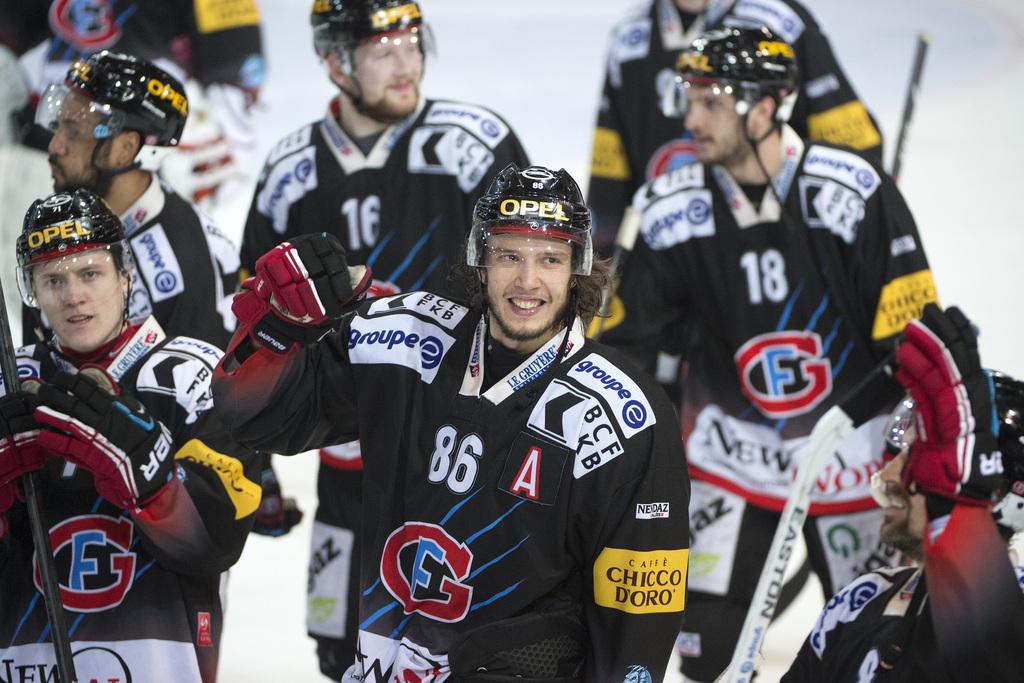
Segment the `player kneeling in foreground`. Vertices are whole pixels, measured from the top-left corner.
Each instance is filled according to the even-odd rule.
[[[359,303],[371,278],[368,269],[347,267],[342,246],[332,236],[308,235],[283,244],[258,259],[256,274],[234,301],[240,327],[214,381],[219,410],[238,438],[249,445],[288,454],[360,437],[363,449],[365,507],[357,661],[342,680],[363,680],[372,672],[400,680],[523,681],[623,681],[629,674],[661,681],[682,614],[686,580],[688,482],[675,412],[658,386],[609,348],[584,338],[584,325],[596,312],[606,274],[603,264],[593,264],[589,212],[573,179],[564,171],[508,166],[477,203],[465,260],[476,299],[466,306],[427,292],[412,292]]]
[[[894,416],[889,442],[897,453],[871,483],[885,514],[881,537],[921,566],[879,569],[855,580],[830,600],[783,681],[1017,681],[1024,670],[1024,593],[1024,563],[1018,557],[1008,562],[1006,541],[1024,525],[1024,383],[999,373],[981,370],[972,324],[956,308],[943,312],[929,304],[921,321],[910,321],[897,354],[900,367],[896,377],[911,394]]]
[[[21,385],[0,397],[0,634],[6,671],[36,671],[40,680],[52,680],[54,663],[46,615],[42,605],[26,506],[18,502],[18,475],[41,469],[42,508],[52,543],[78,680],[129,680],[214,682],[223,617],[219,595],[220,574],[238,559],[261,497],[253,452],[230,441],[211,419],[211,378],[222,352],[205,342],[186,337],[167,337],[152,317],[135,324],[126,315],[134,267],[122,224],[98,196],[84,189],[36,201],[29,210],[17,246],[20,288],[25,303],[45,315],[53,334],[48,342],[23,347],[16,352]]]

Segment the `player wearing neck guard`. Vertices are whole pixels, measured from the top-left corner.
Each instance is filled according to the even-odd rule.
[[[522,681],[661,680],[684,606],[688,554],[686,516],[689,490],[674,411],[655,383],[613,351],[584,337],[584,325],[596,314],[608,266],[592,258],[589,214],[576,184],[564,170],[510,166],[499,173],[477,204],[462,267],[472,301],[469,305],[423,290],[357,302],[368,273],[348,266],[346,252],[332,239],[316,235],[260,258],[254,283],[236,299],[240,327],[214,381],[218,408],[235,436],[252,446],[289,454],[360,436],[364,467],[364,508],[374,521],[361,541],[358,651],[342,681],[358,681],[383,670],[401,680],[432,677],[479,681]],[[295,332],[285,352],[259,335],[268,314]],[[338,286],[329,273],[349,271],[348,287]],[[318,324],[335,331],[309,333]]]
[[[679,645],[686,677],[696,681],[713,681],[729,662],[777,523],[815,421],[890,352],[895,338],[937,292],[914,220],[892,179],[868,159],[849,150],[801,138],[786,122],[791,94],[797,89],[792,47],[765,29],[730,28],[710,31],[681,54],[667,106],[685,117],[678,123],[692,134],[697,161],[651,180],[637,191],[633,207],[639,215],[639,238],[623,272],[618,294],[624,317],[607,321],[602,339],[653,371],[659,352],[670,352],[687,361],[680,409],[696,504],[691,507],[695,553],[707,562],[707,571],[691,576],[690,606]],[[881,464],[880,414],[847,439],[819,476],[805,528],[809,559],[828,596],[859,573],[866,563],[887,564],[895,553],[878,540],[878,512],[869,493],[869,477]]]
[[[18,475],[40,470],[43,515],[55,552],[64,608],[76,618],[69,619],[75,667],[80,679],[214,682],[221,630],[220,575],[238,559],[260,500],[256,454],[232,441],[211,418],[213,369],[222,354],[215,346],[191,337],[168,337],[155,319],[129,320],[127,314],[135,266],[121,222],[100,198],[84,188],[35,201],[29,210],[17,246],[19,284],[24,303],[45,315],[53,332],[48,340],[16,351],[20,387],[7,387],[0,400],[0,558],[0,590],[5,597],[0,622],[6,667],[11,670],[32,670],[51,678],[53,666],[46,616],[38,602],[38,585],[26,507],[18,501]]]

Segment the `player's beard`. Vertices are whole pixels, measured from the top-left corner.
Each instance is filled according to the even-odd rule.
[[[904,504],[903,514],[897,517],[883,520],[880,530],[881,540],[913,559],[919,561],[923,558],[923,538],[921,534],[912,530],[910,526],[912,509],[910,500],[906,493],[896,486],[887,486],[886,495],[891,498],[897,499]]]
[[[51,154],[48,158],[53,178],[54,192],[72,192],[78,189],[85,189],[89,190],[101,198],[106,196],[109,192],[114,175],[107,173],[102,173],[95,163],[90,163],[78,174],[71,174],[57,157]],[[94,154],[93,159],[99,161],[103,154]],[[53,174],[54,167],[59,170],[59,174]]]
[[[412,86],[414,90],[414,96],[410,102],[394,103],[390,101],[386,92],[376,100],[371,102],[363,97],[359,102],[359,108],[363,114],[381,123],[392,124],[402,120],[414,112],[420,101],[419,84],[414,82]]]
[[[528,342],[545,341],[551,337],[564,326],[571,297],[562,304],[548,324],[538,329],[517,329],[504,320],[499,307],[491,305],[488,306],[490,323],[499,329],[505,338],[518,342]]]

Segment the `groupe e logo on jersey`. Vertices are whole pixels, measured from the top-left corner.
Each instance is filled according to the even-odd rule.
[[[444,347],[441,341],[432,335],[423,337],[417,334],[395,329],[375,330],[363,333],[356,329],[351,329],[349,335],[348,346],[350,350],[359,345],[379,345],[385,347],[389,351],[400,345],[412,349],[419,345],[423,368],[428,370],[437,367],[444,355]]]

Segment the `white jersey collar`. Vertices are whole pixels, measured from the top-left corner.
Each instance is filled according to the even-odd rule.
[[[321,130],[328,146],[342,170],[348,175],[364,169],[378,169],[385,165],[395,144],[399,138],[412,124],[425,108],[426,100],[421,96],[414,112],[400,121],[385,128],[368,154],[364,154],[343,129],[338,121],[338,112],[343,105],[339,96],[331,100],[328,106],[327,114],[320,124]]]
[[[127,236],[132,236],[149,219],[160,214],[164,208],[166,200],[165,191],[156,175],[150,174],[151,178],[149,186],[131,206],[120,216]]]
[[[496,405],[545,374],[546,370],[555,362],[563,339],[566,335],[564,326],[558,330],[548,341],[516,368],[481,395]],[[480,397],[484,374],[485,353],[484,346],[487,335],[486,315],[482,315],[478,322],[465,372],[460,394],[465,396]],[[568,336],[567,347],[562,360],[568,359],[580,350],[585,342],[585,333],[582,321],[577,317]]]
[[[755,209],[752,203],[732,176],[721,166],[712,166],[712,172],[740,229],[763,223],[780,221],[782,210],[776,196],[785,200],[805,148],[804,143],[797,133],[790,127],[784,124],[781,129],[782,166],[771,182],[776,192],[767,191],[761,202],[759,211]]]

